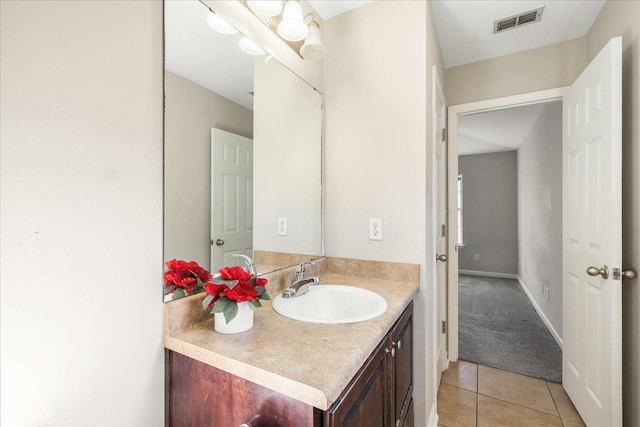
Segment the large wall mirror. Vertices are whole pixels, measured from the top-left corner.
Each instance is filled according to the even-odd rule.
[[[165,45],[164,194],[164,258],[194,261],[213,273],[224,266],[243,265],[243,260],[231,255],[242,254],[254,258],[258,273],[262,274],[322,256],[321,183],[321,159],[322,95],[273,58],[261,52],[260,48],[247,39],[244,51],[241,47],[242,33],[226,34],[215,30],[215,13],[198,0],[168,0],[164,2]],[[169,294],[164,301],[175,298]],[[231,26],[226,33],[235,32]]]

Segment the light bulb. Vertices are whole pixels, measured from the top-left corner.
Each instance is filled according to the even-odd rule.
[[[229,35],[235,34],[239,31],[218,15],[210,11],[207,16],[207,21],[209,26],[218,32]]]
[[[257,55],[255,56],[261,55],[265,53],[263,49],[262,49],[256,44],[253,41],[246,37],[244,37],[240,39],[239,44],[240,48],[245,52],[252,55]]]
[[[322,41],[322,36],[320,31],[319,24],[315,21],[311,21],[308,26],[309,34],[300,50],[301,55],[305,59],[314,60],[318,60],[322,59],[326,56],[327,50]]]
[[[277,28],[278,34],[284,39],[290,41],[300,41],[306,38],[308,34],[308,28],[303,19],[301,7],[297,0],[288,0],[284,7],[283,17]]]
[[[265,16],[270,17],[278,15],[281,11],[283,7],[283,0],[249,0],[247,3],[252,10],[256,13]]]

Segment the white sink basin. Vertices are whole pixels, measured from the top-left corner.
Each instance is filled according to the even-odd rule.
[[[272,305],[274,310],[285,317],[305,322],[325,324],[340,324],[360,322],[372,319],[385,313],[387,309],[387,303],[381,296],[374,292],[356,287],[339,285],[324,285],[311,286],[306,294],[291,298],[283,298],[281,294],[275,298]]]

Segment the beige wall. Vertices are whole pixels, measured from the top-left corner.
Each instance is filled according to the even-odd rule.
[[[1,284],[1,425],[163,426],[164,361],[161,333],[162,221],[162,2],[153,1],[117,2],[48,1],[44,2],[0,1],[0,15],[1,193]]]
[[[559,87],[570,85],[586,66],[586,42],[585,38],[581,38],[552,45],[447,69],[445,74],[447,83],[445,93],[448,105],[454,105]]]
[[[322,121],[322,95],[281,65],[265,65],[262,56],[255,60],[254,73],[254,114],[254,232],[253,237],[254,249],[268,251],[316,255],[322,255],[321,183],[322,149],[321,127]],[[288,231],[286,236],[278,235],[278,220],[287,217]]]
[[[421,265],[421,290],[415,300],[414,395],[416,425],[425,425],[435,397],[432,346],[434,297],[432,277],[432,263],[424,261],[432,254],[431,215],[432,143],[431,138],[431,67],[435,62],[442,71],[441,56],[428,2],[400,1],[377,1],[330,19],[325,24],[325,40],[329,53],[325,61],[326,113],[325,157],[325,253],[330,256],[415,263]],[[369,218],[382,218],[384,241],[368,241],[368,222]]]
[[[217,128],[250,138],[253,136],[253,111],[171,72],[165,71],[165,95],[166,111],[165,115],[164,232],[164,260],[176,258],[196,261],[208,269],[210,265],[211,180],[210,172],[211,154],[211,128]]]
[[[603,8],[586,37],[588,61],[593,59],[610,38],[622,35],[623,65],[622,145],[623,149],[623,266],[640,272],[640,1],[609,0]],[[624,426],[640,426],[640,349],[640,279],[623,281],[623,372]]]

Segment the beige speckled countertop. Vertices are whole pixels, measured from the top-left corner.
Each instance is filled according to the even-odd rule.
[[[419,266],[415,265],[324,258],[317,265],[322,285],[335,284],[358,286],[378,293],[388,302],[387,312],[378,318],[363,322],[339,325],[324,325],[294,321],[278,314],[272,309],[271,301],[263,301],[264,308],[255,310],[254,327],[248,331],[234,335],[225,335],[214,332],[213,317],[203,312],[200,305],[205,294],[200,294],[165,304],[165,320],[164,343],[166,348],[279,392],[325,411],[336,400],[410,302],[419,289]],[[274,298],[292,273],[291,268],[270,276],[269,291]],[[335,274],[343,271],[354,272],[359,275]],[[364,278],[363,274],[376,276],[376,278]]]

